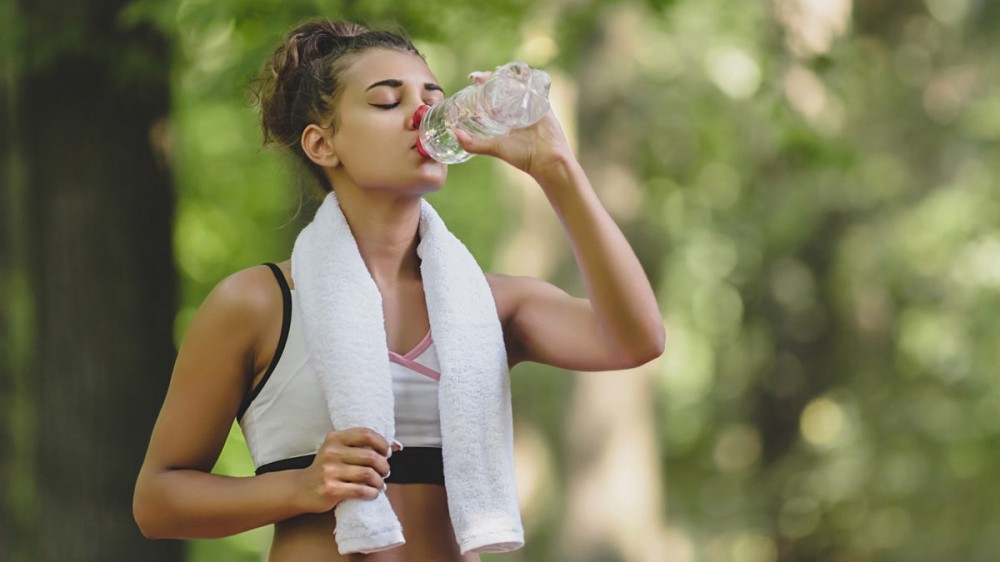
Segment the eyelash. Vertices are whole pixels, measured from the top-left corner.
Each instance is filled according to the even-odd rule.
[[[392,109],[400,105],[400,102],[396,102],[392,104],[371,104],[372,106],[377,107],[381,109],[387,110]],[[429,103],[427,104],[429,105],[433,105],[433,102]]]

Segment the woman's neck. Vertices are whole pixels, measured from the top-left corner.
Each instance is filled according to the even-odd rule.
[[[358,246],[362,258],[369,272],[379,287],[393,286],[402,281],[418,279],[420,262],[416,250],[419,240],[420,196],[404,195],[356,190],[342,190],[337,192],[338,201]]]

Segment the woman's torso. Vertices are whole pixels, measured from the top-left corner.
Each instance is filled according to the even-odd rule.
[[[290,286],[291,302],[286,302],[282,296],[277,297],[273,326],[261,339],[261,350],[255,361],[252,402],[241,407],[241,421],[256,465],[260,467],[283,457],[313,454],[331,428],[319,387],[306,357],[287,261],[278,265]],[[444,485],[425,483],[388,484],[386,494],[403,527],[406,545],[374,554],[343,556],[338,553],[334,535],[334,511],[322,514],[305,514],[276,523],[269,561],[274,562],[297,562],[349,560],[363,560],[367,562],[440,561],[479,561],[478,555],[461,556],[452,530]],[[434,392],[436,360],[429,336],[425,310],[405,310],[401,307],[423,306],[422,286],[412,286],[387,299],[386,322],[390,349],[411,351],[396,354],[393,363],[394,393],[408,392],[412,403],[403,413],[405,420],[400,438],[403,445],[440,447],[436,406],[429,412],[428,392]],[[402,317],[424,319],[405,325],[397,320]],[[298,407],[293,416],[285,412],[292,403]],[[270,438],[280,434],[281,444]],[[282,428],[278,421],[287,422],[288,428]],[[280,289],[275,278],[275,292]]]
[[[461,555],[452,529],[447,506],[447,497],[443,487],[431,484],[389,484],[386,494],[402,526],[406,544],[391,550],[369,554],[339,555],[334,535],[335,520],[333,511],[322,514],[305,514],[275,524],[275,530],[268,562],[356,561],[375,562],[450,562],[454,561],[471,562],[481,560],[477,554]]]

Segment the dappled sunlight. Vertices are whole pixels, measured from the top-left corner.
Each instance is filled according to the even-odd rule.
[[[579,373],[567,427],[570,461],[577,463],[568,480],[567,516],[564,525],[565,548],[572,559],[583,558],[586,553],[605,549],[613,545],[630,560],[653,562],[657,560],[645,546],[647,537],[657,536],[665,531],[661,508],[665,499],[657,465],[659,451],[654,430],[655,425],[651,405],[652,374],[656,367],[655,362],[635,370],[612,373]]]
[[[544,435],[534,426],[524,423],[515,426],[515,462],[517,490],[525,528],[529,534],[542,524],[545,517],[551,516],[551,511],[557,498],[557,476],[554,472],[552,453],[548,448]]]
[[[717,469],[722,472],[733,473],[745,471],[751,468],[760,460],[761,448],[761,438],[758,428],[743,424],[735,424],[722,431],[719,436],[714,448],[713,457]]]
[[[979,79],[979,69],[972,65],[962,66],[944,69],[932,77],[924,90],[923,101],[924,109],[931,118],[940,123],[951,123],[960,117],[964,106],[968,102],[978,85]]]
[[[968,15],[970,8],[970,0],[925,0],[925,4],[932,15],[939,21],[945,24],[952,25],[958,25]]]
[[[834,40],[843,35],[848,30],[852,9],[852,0],[774,0],[776,16],[786,27],[788,31],[787,43],[792,52],[803,57],[819,55],[827,52],[831,49]]]
[[[518,58],[525,60],[528,64],[534,67],[543,67],[549,64],[559,53],[559,45],[553,37],[551,19],[548,24],[526,32],[524,39],[517,53]]]
[[[712,49],[707,53],[706,62],[707,70],[713,81],[725,94],[734,99],[741,100],[749,97],[756,93],[760,86],[762,77],[760,67],[756,60],[743,50],[735,47],[721,47]]]
[[[829,136],[838,133],[842,130],[845,110],[843,104],[830,93],[816,74],[804,66],[797,65],[790,68],[784,79],[784,91],[792,106],[800,113],[819,131]]]
[[[815,399],[806,406],[801,416],[800,426],[802,435],[807,442],[818,447],[833,447],[843,440],[847,432],[847,423],[845,414],[842,408],[833,400],[824,397]]]
[[[671,351],[663,360],[659,376],[660,386],[670,397],[672,405],[683,406],[685,402],[697,402],[705,398],[713,387],[715,359],[709,342],[700,337],[698,333],[681,324],[679,318],[670,323],[670,339]]]

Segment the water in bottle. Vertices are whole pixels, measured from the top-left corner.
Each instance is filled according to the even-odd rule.
[[[530,68],[525,62],[515,61],[497,68],[484,83],[471,85],[431,107],[423,106],[414,114],[414,120],[419,123],[417,147],[421,154],[447,164],[464,162],[473,156],[462,148],[452,129],[461,129],[478,138],[493,138],[506,135],[512,130],[529,126],[540,120],[549,110],[548,94],[551,80],[545,72]]]

